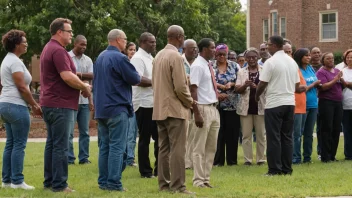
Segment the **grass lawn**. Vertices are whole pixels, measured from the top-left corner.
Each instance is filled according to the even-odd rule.
[[[200,189],[192,186],[192,178],[193,174],[192,170],[186,170],[186,184],[189,190],[197,193],[194,197],[292,197],[325,196],[352,195],[352,162],[344,161],[343,150],[343,137],[341,137],[337,158],[340,162],[324,164],[317,160],[316,149],[314,149],[313,160],[314,164],[305,164],[292,166],[294,170],[292,176],[283,176],[267,177],[262,175],[267,172],[267,166],[258,166],[246,167],[243,165],[243,154],[241,146],[238,152],[239,165],[230,167],[214,167],[211,176],[211,184],[217,188],[209,189]],[[92,164],[86,165],[75,165],[69,166],[69,186],[77,191],[71,194],[55,193],[47,190],[43,190],[42,184],[43,180],[43,159],[44,143],[28,143],[27,145],[24,170],[25,180],[29,185],[34,185],[36,189],[31,191],[8,189],[0,189],[0,197],[191,197],[178,194],[172,194],[165,192],[158,192],[157,179],[141,179],[137,168],[128,167],[123,174],[122,181],[128,192],[111,192],[103,191],[98,188],[97,181],[98,174],[97,159],[98,153],[97,142],[92,142],[90,146],[90,152]],[[0,159],[2,160],[3,149],[5,144],[0,142]],[[77,152],[77,143],[75,143],[75,148]]]

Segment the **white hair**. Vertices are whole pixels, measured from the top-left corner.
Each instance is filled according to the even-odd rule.
[[[112,41],[117,39],[117,38],[121,36],[121,34],[123,31],[119,29],[112,29],[108,34],[107,39],[109,40],[107,41]]]
[[[197,44],[195,40],[191,39],[188,39],[184,41],[184,43],[183,47],[186,47],[188,45],[186,44],[193,43]]]

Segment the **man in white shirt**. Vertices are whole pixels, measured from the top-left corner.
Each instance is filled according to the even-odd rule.
[[[216,107],[218,103],[218,97],[213,68],[209,65],[209,60],[213,59],[215,55],[215,44],[213,40],[208,38],[204,38],[198,43],[199,55],[192,65],[190,74],[191,90],[191,94],[193,99],[199,103],[197,104],[193,104],[193,107],[196,130],[194,130],[194,137],[192,143],[194,147],[193,152],[193,166],[194,170],[193,185],[198,187],[205,188],[203,187],[213,188],[210,184],[210,173],[212,168],[216,150],[218,133],[220,126],[220,118],[219,113]]]
[[[298,66],[294,60],[291,57],[287,56],[283,50],[284,41],[282,37],[278,36],[271,36],[267,44],[269,53],[273,56],[265,62],[260,77],[260,82],[258,85],[256,95],[256,101],[259,101],[259,97],[267,87],[266,96],[265,115],[265,124],[267,140],[267,158],[269,170],[266,175],[270,176],[283,174],[288,175],[292,174],[292,169],[293,143],[292,139],[293,131],[295,101],[295,91],[299,89],[299,85],[300,81],[298,71]]]
[[[152,120],[153,108],[153,91],[151,82],[152,76],[153,58],[151,53],[155,52],[156,48],[156,41],[155,37],[150,33],[146,32],[141,34],[139,41],[140,46],[138,50],[132,58],[131,62],[135,67],[138,73],[145,78],[149,79],[149,83],[142,83],[137,86],[133,86],[133,98],[132,98],[134,110],[136,114],[137,123],[139,130],[138,153],[138,164],[140,173],[142,178],[152,178],[157,175],[158,147],[158,131],[156,122]],[[154,155],[156,159],[153,174],[153,169],[150,164],[149,153],[149,146],[151,136],[154,141]]]
[[[74,122],[77,121],[79,133],[79,152],[78,156],[79,160],[79,164],[87,164],[92,163],[88,160],[89,156],[89,144],[90,140],[89,131],[90,111],[94,111],[94,107],[92,97],[85,98],[80,94],[79,100],[79,104],[78,111],[75,111],[74,118],[75,118]],[[87,46],[87,39],[82,35],[77,35],[74,42],[74,47],[69,53],[72,59],[77,71],[76,75],[84,82],[87,83],[93,79],[93,63],[91,59],[84,54]],[[68,163],[73,165],[76,158],[74,154],[73,143],[74,131],[73,127],[69,137],[69,146]]]

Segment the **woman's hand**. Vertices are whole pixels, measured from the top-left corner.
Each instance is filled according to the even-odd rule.
[[[42,118],[43,117],[43,113],[41,107],[38,105],[34,105],[36,106],[32,106],[32,111],[33,117],[38,118]]]

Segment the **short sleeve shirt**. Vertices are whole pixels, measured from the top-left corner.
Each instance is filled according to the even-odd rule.
[[[218,69],[217,66],[214,67],[215,71],[215,78],[217,83],[220,84],[225,85],[229,82],[235,83],[237,78],[237,74],[240,68],[239,67],[236,63],[232,62],[228,62],[227,65],[227,69],[225,73],[221,74],[220,74]],[[221,92],[219,93],[224,93],[228,95],[228,96],[229,97],[224,100],[219,102],[219,108],[226,111],[232,111],[236,110],[237,105],[239,101],[239,94],[235,93],[235,91],[233,87],[232,89],[226,90],[217,90]],[[215,64],[216,66],[216,61]]]
[[[76,71],[82,73],[93,73],[93,63],[91,59],[87,56],[83,54],[82,55],[80,58],[75,55],[72,50],[69,53],[69,54],[71,57],[76,68]],[[80,95],[79,100],[79,104],[89,104],[89,102],[88,98],[83,97],[83,95]]]
[[[273,108],[284,105],[295,105],[295,84],[300,82],[297,63],[282,50],[275,53],[271,58],[265,61],[262,72],[260,76],[260,81],[268,82],[267,90],[266,95],[266,104],[265,109]]]
[[[152,79],[153,58],[151,54],[148,53],[140,47],[130,61],[135,68],[141,77],[142,76],[143,76],[149,79]],[[151,86],[147,87],[134,86],[132,87],[133,95],[133,103],[134,111],[138,111],[139,107],[148,108],[152,108],[153,106],[153,90]]]
[[[346,110],[351,110],[352,108],[352,90],[349,88],[344,88],[343,91],[343,109]],[[346,67],[342,70],[343,72],[343,77],[346,82],[351,83],[352,81],[352,69]]]
[[[336,83],[329,89],[324,91],[323,90],[319,90],[318,95],[319,99],[327,99],[329,100],[341,102],[343,100],[342,93],[342,85],[340,81]],[[336,75],[341,71],[335,68],[334,69],[334,73],[333,73],[330,71],[328,71],[322,67],[321,67],[316,74],[318,79],[321,80],[321,84],[324,84],[333,80]]]
[[[8,53],[5,57],[1,64],[1,71],[0,69],[1,77],[1,83],[3,87],[1,93],[0,98],[0,102],[4,102],[25,106],[28,104],[24,101],[13,80],[12,74],[18,72],[22,72],[24,76],[24,81],[29,90],[29,85],[32,79],[32,78],[28,70],[25,66],[23,62],[14,54],[12,53]]]
[[[40,71],[41,69],[40,78],[41,89],[40,94],[40,105],[45,107],[60,108],[64,108],[76,110],[78,109],[78,103],[80,91],[71,87],[62,80],[60,73],[65,71],[69,71],[76,74],[76,68],[70,56],[63,46],[61,46],[59,42],[53,39],[51,39],[45,46],[42,52],[40,59]]]
[[[210,104],[218,102],[218,100],[216,96],[216,93],[214,89],[212,78],[210,70],[208,61],[205,60],[202,56],[198,56],[192,64],[191,66],[190,75],[190,79],[191,85],[196,85],[198,88],[198,103],[201,104]]]

